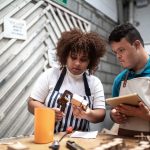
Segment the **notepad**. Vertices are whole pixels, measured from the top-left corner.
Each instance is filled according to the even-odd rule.
[[[111,98],[106,99],[106,103],[109,105],[114,107],[120,104],[126,104],[136,106],[138,105],[141,100],[142,102],[142,98],[136,93],[132,93],[132,94],[125,95]]]
[[[74,131],[76,132],[72,133],[70,137],[73,138],[88,138],[86,139],[96,138],[96,137],[98,133],[98,131],[89,131],[87,132],[83,131],[85,132],[81,131]]]

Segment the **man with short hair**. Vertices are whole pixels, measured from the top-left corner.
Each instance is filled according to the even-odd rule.
[[[129,23],[124,23],[126,24],[117,25],[111,33],[109,37],[109,43],[114,53],[119,61],[121,65],[124,69],[114,80],[112,93],[113,97],[134,93],[136,93],[142,98],[144,102],[140,102],[138,106],[138,107],[121,104],[111,110],[110,115],[113,121],[116,123],[120,124],[119,126],[118,135],[127,136],[132,136],[137,135],[142,133],[148,135],[150,135],[150,57],[144,48],[144,43],[142,38],[139,32],[133,25]]]

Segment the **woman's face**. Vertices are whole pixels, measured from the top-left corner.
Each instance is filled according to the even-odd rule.
[[[89,61],[88,54],[86,54],[81,51],[80,53],[70,52],[68,57],[67,60],[67,66],[70,72],[75,75],[78,75],[84,72],[84,70],[85,72],[89,64]]]

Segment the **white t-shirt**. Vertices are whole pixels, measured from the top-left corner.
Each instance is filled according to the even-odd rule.
[[[48,103],[50,97],[53,91],[61,73],[61,70],[58,68],[51,68],[42,73],[36,82],[31,93],[30,97],[43,103]],[[81,96],[87,95],[85,93],[85,89],[83,79],[83,74],[77,75],[73,75],[67,68],[67,71],[63,82],[60,88],[59,92],[62,93],[66,90],[68,90],[73,93],[75,93]],[[90,75],[86,74],[88,75],[86,75],[89,87],[91,92],[91,96],[93,101],[93,108],[101,108],[105,109],[105,100],[103,86],[101,82],[96,76]]]

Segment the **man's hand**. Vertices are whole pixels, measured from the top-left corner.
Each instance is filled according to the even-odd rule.
[[[113,109],[112,108],[110,115],[111,119],[116,123],[121,124],[126,122],[127,118],[125,114],[119,112],[118,107],[117,107]]]
[[[149,108],[142,102],[140,102],[139,104],[140,112],[139,118],[140,117],[146,120],[150,121],[150,108]]]
[[[117,110],[121,113],[126,115],[127,116],[132,116],[141,118],[146,120],[150,120],[150,109],[142,102],[140,102],[138,107],[131,106],[123,104],[120,104],[117,108]]]

